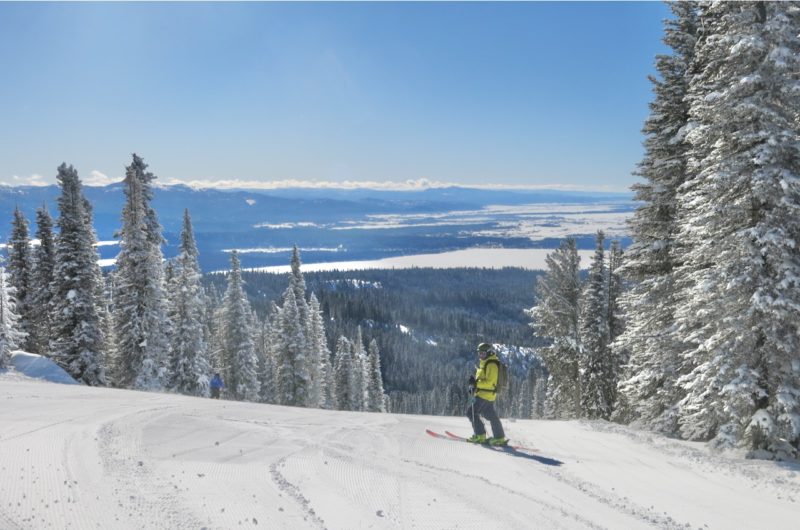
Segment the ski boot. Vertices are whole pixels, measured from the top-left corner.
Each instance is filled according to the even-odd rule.
[[[485,434],[475,434],[466,439],[468,442],[472,443],[483,444],[487,442],[487,438]]]
[[[501,438],[489,438],[488,441],[489,445],[499,447],[508,445],[509,441],[508,439],[504,437],[499,437]]]

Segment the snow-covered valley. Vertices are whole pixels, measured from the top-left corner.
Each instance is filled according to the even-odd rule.
[[[681,442],[603,422],[505,421],[507,435],[521,445],[538,448],[533,458],[427,436],[424,429],[468,433],[466,418],[327,411],[38,382],[10,372],[0,376],[0,528],[193,528],[431,528],[694,528],[795,528],[800,510],[800,466],[712,454],[701,444]]]

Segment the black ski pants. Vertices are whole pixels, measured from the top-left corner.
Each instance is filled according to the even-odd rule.
[[[467,408],[466,414],[472,423],[474,434],[486,434],[485,427],[481,419],[482,416],[489,421],[492,429],[493,437],[498,438],[504,437],[504,433],[503,428],[493,402],[483,399],[479,397],[475,397],[474,403]]]

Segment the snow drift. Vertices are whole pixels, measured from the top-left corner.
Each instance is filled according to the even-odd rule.
[[[78,384],[71,376],[53,361],[45,357],[35,354],[20,351],[16,351],[11,354],[9,365],[16,373],[29,378],[38,379],[54,383],[69,384]]]

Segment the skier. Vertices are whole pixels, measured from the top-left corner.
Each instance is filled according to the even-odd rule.
[[[508,440],[505,436],[501,422],[494,406],[499,372],[499,360],[492,346],[486,343],[482,343],[477,346],[480,360],[476,373],[469,380],[470,398],[466,416],[471,420],[474,434],[467,440],[474,443],[486,443],[496,446],[503,446],[508,444]],[[487,439],[485,427],[480,417],[481,415],[491,423],[493,437]]]
[[[210,382],[211,398],[214,399],[219,399],[221,390],[225,388],[225,385],[219,373],[215,373],[213,377]]]

